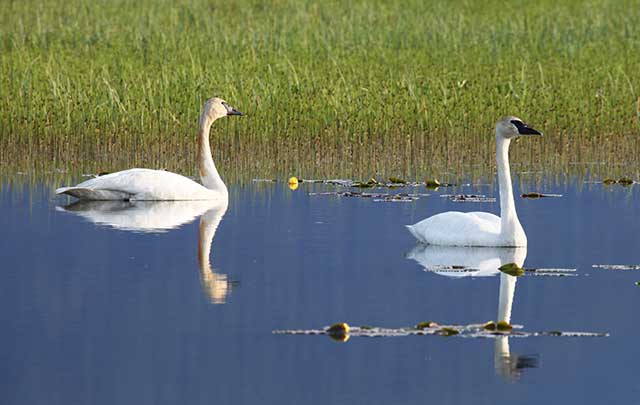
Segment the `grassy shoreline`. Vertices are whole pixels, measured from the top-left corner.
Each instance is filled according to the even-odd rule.
[[[365,170],[392,170],[408,176],[475,165],[492,167],[492,126],[505,113],[518,115],[545,131],[544,145],[518,146],[521,161],[566,167],[573,161],[595,160],[614,165],[621,161],[636,170],[640,165],[635,139],[640,131],[640,9],[633,1],[588,1],[488,2],[456,1],[441,3],[364,1],[314,3],[310,1],[231,2],[150,0],[134,1],[8,1],[0,12],[0,167],[73,167],[114,169],[129,165],[192,170],[196,120],[202,102],[211,95],[222,95],[248,117],[215,126],[213,140],[214,157],[226,170],[247,172],[256,177],[308,167],[328,175]]]

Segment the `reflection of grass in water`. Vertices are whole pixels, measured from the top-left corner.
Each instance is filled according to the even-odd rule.
[[[230,179],[280,173],[322,177],[350,174],[359,178],[376,171],[412,179],[448,171],[471,176],[490,173],[494,168],[492,125],[505,112],[517,114],[545,132],[545,139],[519,143],[513,159],[531,168],[550,168],[557,173],[585,170],[571,166],[571,161],[624,162],[637,166],[640,101],[640,78],[635,73],[640,63],[640,10],[628,1],[559,2],[548,0],[522,7],[495,2],[446,2],[438,5],[415,1],[392,3],[355,1],[351,3],[283,1],[210,2],[127,1],[97,2],[29,0],[9,3],[0,10],[0,163],[15,170],[30,170],[36,157],[45,169],[61,167],[85,171],[108,171],[131,166],[161,167],[187,173],[194,172],[192,161],[197,113],[206,96],[219,93],[248,115],[244,119],[215,124],[214,157]]]

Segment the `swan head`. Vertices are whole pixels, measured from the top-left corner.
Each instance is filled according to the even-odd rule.
[[[242,113],[230,105],[224,100],[218,97],[214,97],[206,101],[203,108],[201,118],[208,118],[212,122],[219,118],[227,116],[239,115],[243,115]]]
[[[535,135],[540,136],[543,134],[541,132],[529,126],[525,123],[519,118],[514,116],[506,116],[499,121],[496,126],[496,136],[501,137],[507,139],[515,138],[519,136],[526,136]]]

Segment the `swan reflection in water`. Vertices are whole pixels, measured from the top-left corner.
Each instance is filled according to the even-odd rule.
[[[227,209],[227,200],[181,201],[87,201],[81,200],[66,206],[56,208],[61,211],[74,213],[98,225],[112,227],[120,230],[144,233],[158,233],[167,232],[193,221],[196,217],[201,217],[199,226],[198,241],[198,259],[200,276],[203,289],[213,304],[224,304],[231,288],[232,283],[225,274],[220,274],[213,271],[210,262],[210,254],[214,236],[218,226]]]
[[[406,257],[414,260],[424,267],[426,271],[453,278],[470,277],[485,277],[499,275],[500,281],[498,311],[497,321],[511,322],[511,315],[517,278],[501,272],[498,268],[506,263],[515,263],[522,268],[527,255],[527,248],[460,247],[425,245],[417,245]],[[511,354],[508,336],[498,336],[495,340],[494,364],[497,374],[509,379],[518,379],[525,369],[538,367],[538,356]]]

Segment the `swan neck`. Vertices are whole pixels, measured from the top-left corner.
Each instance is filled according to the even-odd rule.
[[[203,186],[213,191],[215,191],[228,196],[227,188],[217,170],[212,157],[210,145],[210,129],[215,119],[211,119],[203,112],[200,119],[198,138],[198,157],[199,173]]]
[[[501,220],[501,232],[503,236],[513,236],[521,227],[516,212],[509,163],[509,150],[510,140],[501,136],[496,136],[496,153],[498,177],[500,202]]]

